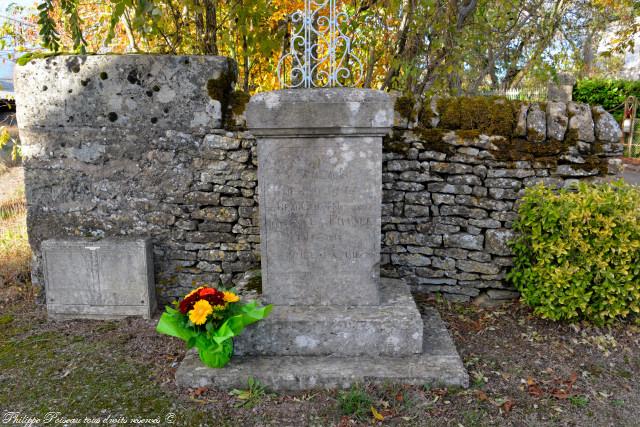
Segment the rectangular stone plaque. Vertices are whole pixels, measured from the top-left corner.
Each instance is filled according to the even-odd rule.
[[[106,239],[94,241],[80,239],[66,240],[53,239],[42,242],[42,250],[44,266],[47,310],[50,317],[56,319],[84,318],[107,319],[135,316],[150,318],[156,308],[155,288],[153,270],[153,254],[151,242],[147,239]]]
[[[270,303],[286,305],[374,305],[379,303],[378,287],[380,252],[381,202],[381,138],[377,136],[333,136],[329,137],[283,138],[261,138],[258,145],[261,225],[261,245],[263,289],[265,299]]]

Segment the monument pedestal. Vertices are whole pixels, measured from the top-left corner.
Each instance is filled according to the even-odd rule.
[[[269,318],[248,328],[234,343],[234,357],[224,369],[211,369],[203,366],[195,352],[190,351],[176,373],[178,385],[188,387],[211,386],[221,388],[242,388],[251,376],[273,390],[324,387],[347,387],[358,381],[380,382],[394,381],[412,384],[438,383],[444,385],[468,386],[468,376],[442,321],[435,310],[428,310],[422,318],[407,286],[399,280],[379,279],[381,233],[382,139],[393,123],[393,106],[387,94],[371,90],[335,88],[286,90],[258,94],[251,99],[246,113],[249,127],[258,140],[258,176],[261,222],[261,254],[263,302],[275,305]]]
[[[333,388],[348,388],[355,384],[372,383],[383,385],[390,382],[415,385],[423,385],[468,387],[469,383],[468,375],[445,326],[436,310],[428,307],[422,317],[424,324],[423,346],[421,353],[402,357],[369,355],[353,356],[233,356],[230,363],[223,369],[212,369],[204,366],[195,350],[190,350],[176,372],[176,382],[181,387],[189,388],[206,387],[220,389],[246,389],[249,376],[257,379],[270,390],[299,390]]]
[[[423,345],[423,323],[409,289],[401,280],[383,279],[380,288],[381,304],[373,306],[275,306],[269,317],[244,331],[242,335],[234,339],[234,355],[253,356],[333,356],[407,356],[421,353]]]

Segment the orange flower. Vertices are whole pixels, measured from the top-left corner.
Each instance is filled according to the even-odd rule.
[[[240,299],[241,298],[234,293],[232,292],[225,291],[224,293],[223,291],[224,297],[224,301],[227,302],[233,303],[239,301]]]

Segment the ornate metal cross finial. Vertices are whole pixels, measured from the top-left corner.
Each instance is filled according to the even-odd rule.
[[[277,73],[281,86],[285,88],[303,88],[343,86],[349,79],[353,80],[353,86],[357,85],[362,78],[362,65],[360,59],[351,53],[351,40],[342,31],[340,27],[348,18],[347,12],[336,12],[336,0],[305,0],[305,8],[295,12],[290,16],[294,27],[290,40],[290,47],[289,52],[282,56],[277,67]],[[356,75],[351,73],[350,64],[358,71]]]

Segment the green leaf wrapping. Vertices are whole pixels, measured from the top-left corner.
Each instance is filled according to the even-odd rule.
[[[241,333],[245,327],[267,317],[273,306],[258,307],[256,302],[252,301],[239,307],[239,313],[230,317],[220,325],[218,329],[210,333],[202,332],[186,326],[183,315],[177,310],[170,307],[166,308],[159,321],[156,329],[159,333],[179,338],[186,342],[189,348],[193,346],[197,348],[201,361],[207,366],[213,368],[222,368],[228,363],[233,353],[233,338]]]

